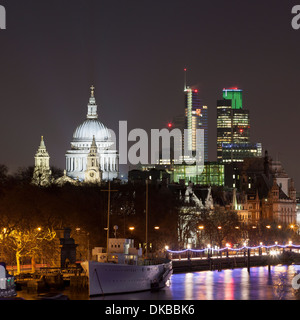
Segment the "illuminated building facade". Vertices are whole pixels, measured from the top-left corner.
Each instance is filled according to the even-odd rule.
[[[222,146],[222,163],[241,162],[246,158],[256,157],[260,157],[262,154],[262,147],[261,143],[223,143]]]
[[[243,109],[243,101],[242,90],[235,88],[223,89],[223,100],[217,100],[217,160],[224,163],[239,162],[243,161],[244,158],[249,157],[260,157],[262,154],[262,147],[261,143],[250,143],[250,115],[249,110]]]
[[[50,157],[45,145],[44,139],[45,138],[41,137],[41,141],[38,150],[35,155],[35,165],[32,182],[34,185],[45,187],[50,185],[52,180],[51,174],[50,163]]]
[[[186,86],[184,90],[185,96],[185,129],[190,129],[192,134],[187,136],[187,145],[189,149],[194,153],[196,152],[196,129],[204,129],[204,161],[208,161],[208,107],[203,105],[202,104],[200,99],[199,94],[197,89],[193,89],[187,86]]]
[[[197,171],[197,166],[193,165],[174,165],[171,177],[172,182],[178,183],[183,179],[186,183],[191,182],[198,185],[209,186],[224,186],[224,165],[216,162],[205,162],[203,171],[200,175]]]
[[[73,135],[73,139],[71,143],[71,149],[66,152],[66,172],[68,177],[81,181],[86,181],[88,173],[89,181],[93,180],[92,173],[96,177],[95,181],[104,180],[111,180],[118,178],[119,170],[119,157],[117,152],[114,148],[114,142],[110,131],[103,123],[98,120],[97,104],[94,95],[94,87],[92,87],[91,96],[89,100],[87,117],[85,121],[76,128]],[[95,140],[95,144],[99,167],[99,172],[95,173],[91,172],[87,167],[93,140]],[[92,157],[95,157],[94,153]],[[100,176],[100,171],[101,173],[101,179]]]
[[[247,158],[236,166],[236,170],[233,176],[234,180],[233,187],[235,195],[233,197],[232,206],[237,212],[240,218],[241,222],[256,224],[260,219],[264,219],[277,222],[284,225],[294,225],[297,221],[297,204],[296,191],[293,179],[288,176],[283,167],[281,162],[277,160],[275,162],[265,151],[265,157],[255,158]]]
[[[82,183],[100,183],[103,181],[117,179],[119,174],[119,156],[117,150],[115,150],[115,143],[111,132],[103,123],[98,120],[98,115],[96,101],[94,95],[94,87],[91,87],[91,96],[89,100],[87,116],[86,120],[76,128],[73,135],[73,139],[71,143],[71,149],[66,152],[66,169],[63,176],[55,180],[51,175],[50,165],[49,167],[50,158],[45,146],[43,137],[39,148],[35,156],[35,166],[32,183],[41,186],[48,186],[53,183],[62,186],[67,183],[76,185]]]

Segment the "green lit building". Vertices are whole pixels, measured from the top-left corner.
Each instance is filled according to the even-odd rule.
[[[235,88],[231,88],[229,89],[224,89],[223,92],[223,99],[226,100],[231,100],[231,103],[232,109],[238,110],[236,109],[243,109],[243,95],[242,97],[243,92],[241,89]]]
[[[223,100],[217,100],[217,161],[227,163],[236,162],[240,162],[247,157],[256,157],[262,155],[262,147],[260,143],[250,143],[250,113],[248,109],[243,108],[243,91],[237,88],[223,89]]]
[[[197,166],[193,165],[183,165],[185,164],[178,165],[174,165],[172,169],[171,178],[172,182],[177,183],[184,180],[186,184],[190,181],[196,184],[201,185],[220,186],[224,186],[224,165],[217,162],[205,162],[202,173],[197,172]]]

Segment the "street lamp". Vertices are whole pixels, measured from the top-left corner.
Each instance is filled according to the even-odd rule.
[[[200,236],[202,242],[202,233],[204,229],[204,227],[205,226],[201,225],[199,226],[198,227],[199,231],[200,229]],[[199,237],[198,236],[199,247],[201,245]]]
[[[136,227],[133,226],[129,227],[131,238],[133,238],[133,231],[136,229],[134,228]]]
[[[207,257],[210,258],[210,252],[211,246],[209,243],[207,246]]]
[[[189,244],[187,244],[187,246],[188,252],[187,250],[188,256],[188,260],[190,260],[190,253],[191,245]]]
[[[168,245],[165,245],[165,249],[166,259],[170,258],[169,257],[168,253],[169,247]]]

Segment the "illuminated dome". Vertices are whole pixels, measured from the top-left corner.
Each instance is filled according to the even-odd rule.
[[[94,135],[96,141],[105,141],[110,140],[111,136],[107,127],[102,124],[99,120],[95,119],[86,119],[82,124],[77,127],[73,135],[73,141],[76,142],[81,142],[88,141],[92,142]]]
[[[85,121],[77,127],[73,134],[73,138],[71,142],[71,149],[66,152],[66,175],[72,179],[83,181],[89,178],[91,173],[90,171],[88,159],[94,143],[97,150],[97,163],[99,163],[99,168],[97,168],[101,174],[101,180],[112,180],[118,178],[119,168],[118,158],[118,153],[115,147],[115,143],[112,137],[112,133],[98,118],[96,101],[94,95],[94,88],[92,85],[91,90],[91,96],[89,100],[88,107],[87,117]]]

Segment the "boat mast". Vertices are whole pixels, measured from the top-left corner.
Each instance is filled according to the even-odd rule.
[[[147,259],[148,253],[148,179],[146,179],[146,247],[145,256]]]
[[[110,180],[108,183],[108,205],[107,222],[107,251],[106,249],[107,255],[106,260],[108,263],[108,258],[109,242],[109,231],[110,215],[110,195],[111,189]]]
[[[107,218],[107,246],[106,250],[107,254],[106,260],[108,263],[108,258],[109,242],[109,236],[110,220],[110,196],[111,192],[116,192],[119,190],[111,190],[111,187],[110,180],[108,180],[108,190],[102,190],[100,191],[107,192],[108,192],[108,201]]]

